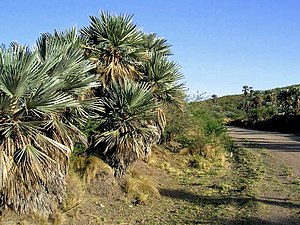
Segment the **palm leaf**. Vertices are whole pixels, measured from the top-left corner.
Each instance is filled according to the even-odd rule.
[[[91,98],[86,94],[90,89],[99,85],[95,80],[95,76],[89,72],[95,67],[88,61],[84,59],[84,50],[80,49],[80,40],[75,29],[70,31],[62,32],[55,31],[54,35],[44,33],[33,49],[14,43],[8,48],[0,48],[0,144],[1,148],[0,155],[0,194],[4,208],[9,207],[19,213],[29,212],[33,210],[49,213],[53,208],[53,198],[60,202],[64,194],[64,188],[68,165],[68,160],[74,145],[74,140],[88,144],[85,135],[77,128],[78,120],[72,119],[79,115],[82,122],[90,117],[90,111],[95,111],[99,108],[98,98]]]
[[[135,79],[141,76],[138,69],[147,58],[147,52],[143,45],[144,42],[142,33],[138,27],[132,22],[133,15],[111,15],[101,11],[100,17],[90,16],[90,26],[82,28],[81,33],[87,42],[85,47],[88,57],[97,62],[97,72],[99,75],[99,79],[105,87],[108,85],[110,81],[122,79],[124,77],[131,79]]]
[[[106,155],[108,162],[115,168],[116,176],[120,176],[127,170],[131,163],[145,154],[145,149],[146,143],[153,134],[157,132],[157,128],[151,125],[149,121],[154,121],[157,119],[155,110],[158,106],[153,99],[153,97],[148,84],[142,83],[135,83],[126,79],[125,79],[123,83],[113,82],[110,85],[105,91],[105,96],[100,101],[102,108],[100,114],[101,121],[100,119],[99,133],[96,137],[96,145],[105,146],[105,148],[101,149],[102,153]]]
[[[165,56],[158,54],[154,54],[151,59],[143,66],[142,70],[144,74],[144,78],[143,81],[150,84],[153,93],[156,100],[161,103],[165,105],[174,105],[180,108],[184,105],[184,84],[179,82],[183,79],[183,75],[181,74],[179,65],[173,62],[168,60]]]

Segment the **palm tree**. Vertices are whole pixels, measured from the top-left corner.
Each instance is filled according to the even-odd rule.
[[[95,76],[88,73],[94,66],[83,59],[83,51],[78,48],[76,30],[72,30],[64,33],[55,32],[55,35],[45,34],[39,40],[33,50],[15,43],[6,49],[0,49],[0,144],[1,148],[0,155],[0,193],[2,210],[8,207],[19,213],[38,211],[47,213],[52,210],[52,198],[61,201],[64,195],[65,185],[65,179],[67,172],[69,156],[73,148],[73,138],[86,142],[86,138],[76,125],[83,122],[72,115],[78,113],[84,118],[88,116],[88,108],[96,109],[97,105],[94,99],[83,98],[82,93],[98,84],[94,82]]]
[[[172,55],[171,54],[171,45],[168,44],[166,39],[159,37],[154,33],[150,33],[152,34],[143,34],[144,44],[143,42],[143,46],[149,53],[151,58],[152,53],[153,54],[160,54],[166,56]]]
[[[180,66],[173,61],[169,61],[167,57],[159,54],[153,54],[150,60],[146,62],[142,68],[142,72],[144,75],[142,81],[146,82],[150,85],[153,95],[157,102],[161,103],[165,106],[175,105],[179,108],[182,108],[184,104],[184,84],[179,82],[183,79],[183,75],[180,71]]]
[[[145,63],[141,70],[144,75],[142,81],[148,83],[151,89],[155,101],[162,106],[156,109],[157,115],[157,121],[151,124],[157,127],[159,132],[155,135],[152,135],[148,142],[145,157],[145,161],[148,161],[151,155],[151,150],[153,146],[159,142],[161,137],[163,133],[167,122],[166,119],[165,110],[171,106],[174,106],[182,110],[184,106],[184,83],[179,83],[183,76],[180,71],[179,65],[172,61],[169,61],[167,57],[163,55],[154,53],[149,61]]]
[[[100,104],[103,109],[99,115],[101,119],[99,124],[98,133],[95,143],[98,148],[98,153],[114,168],[116,177],[122,176],[132,163],[139,158],[144,156],[149,138],[158,132],[157,127],[153,126],[149,121],[153,121],[157,120],[155,110],[158,106],[153,99],[149,84],[143,83],[137,83],[124,79],[123,84],[113,81],[104,91],[104,97],[100,100]]]
[[[132,154],[132,151],[124,152],[120,150],[121,143],[107,144],[105,153],[107,162],[115,168],[117,176],[122,175],[129,165],[132,162],[140,156],[147,156],[151,151],[152,145],[158,142],[166,124],[165,114],[163,108],[173,104],[181,108],[184,102],[183,85],[177,82],[184,77],[179,71],[179,67],[176,63],[169,61],[167,57],[171,54],[170,46],[165,39],[156,36],[156,34],[146,34],[140,31],[138,27],[132,23],[132,15],[111,15],[102,12],[99,18],[91,16],[91,25],[82,29],[81,32],[85,41],[86,39],[84,48],[89,59],[96,62],[99,79],[103,87],[95,94],[101,97],[101,104],[106,101],[111,101],[110,105],[116,106],[118,99],[110,96],[115,90],[119,98],[126,102],[130,98],[137,93],[136,87],[147,87],[147,97],[153,107],[150,111],[140,111],[144,114],[149,112],[152,116],[156,112],[156,117],[152,119],[144,119],[138,118],[135,126],[152,127],[153,131],[148,134],[146,131],[147,142],[142,141],[140,137],[132,135],[126,135],[122,138],[128,138],[130,144],[135,136],[140,144],[134,149],[143,149],[144,154]],[[123,118],[118,116],[118,120],[111,119],[111,115],[99,113],[102,118],[107,117],[106,122],[100,124],[99,131],[104,133],[97,144],[102,145],[106,142],[103,137],[110,129],[106,130],[105,126],[115,129],[117,121]],[[133,106],[123,105],[118,109],[122,112],[127,110]],[[123,88],[127,89],[125,94],[129,96],[124,96]],[[121,141],[118,137],[115,141]]]
[[[268,90],[265,92],[266,96],[265,100],[267,104],[271,105],[272,107],[276,105],[276,92],[273,90]]]
[[[299,94],[299,89],[293,87],[283,90],[282,90],[278,93],[277,98],[279,106],[279,112],[280,112],[284,115],[297,114],[298,112],[299,98],[300,92]]]
[[[100,14],[100,19],[94,16],[90,16],[90,26],[82,28],[81,33],[86,40],[85,47],[87,56],[97,64],[97,72],[99,75],[99,79],[104,86],[106,86],[112,81],[121,79],[125,77],[131,79],[138,79],[143,75],[139,73],[138,69],[141,65],[143,61],[145,61],[150,57],[144,46],[144,38],[143,34],[137,26],[132,21],[133,16],[125,14],[123,15],[111,15],[102,11]]]
[[[247,100],[248,94],[251,99],[254,93],[253,87],[250,87],[246,85],[244,85],[242,91],[244,95],[244,99],[242,108],[247,111],[249,108],[251,103],[249,97]]]
[[[243,88],[242,91],[244,95],[245,99],[248,94],[250,90],[248,85],[245,85],[241,88]]]
[[[215,94],[214,93],[211,97],[213,102],[215,103],[213,104],[216,104],[218,96]]]

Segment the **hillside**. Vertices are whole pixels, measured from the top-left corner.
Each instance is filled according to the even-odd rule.
[[[101,225],[158,224],[224,224],[228,225],[249,224],[267,224],[265,215],[269,215],[272,205],[277,205],[285,210],[286,217],[282,219],[284,224],[297,224],[299,220],[298,214],[299,180],[293,175],[293,171],[283,164],[277,164],[276,159],[272,157],[264,149],[260,149],[250,142],[246,149],[238,146],[228,137],[226,129],[222,123],[223,116],[205,105],[210,102],[197,102],[188,104],[184,113],[174,109],[167,113],[168,123],[165,136],[161,144],[153,147],[153,153],[147,162],[140,160],[135,163],[122,179],[118,180],[114,177],[112,168],[96,156],[87,156],[83,154],[73,155],[71,160],[70,169],[67,181],[67,195],[50,216],[35,212],[28,215],[17,215],[8,209],[2,217],[0,224],[11,225],[64,225],[97,224]],[[266,190],[272,190],[275,196],[287,196],[287,200],[263,199]],[[286,171],[280,175],[275,171]]]
[[[155,149],[154,153],[149,163],[138,161],[128,174],[132,183],[130,187],[119,188],[115,182],[111,171],[105,166],[93,161],[91,165],[95,170],[89,174],[89,182],[85,183],[83,178],[73,173],[69,176],[67,196],[61,208],[56,210],[49,218],[37,212],[27,216],[19,216],[9,211],[2,217],[0,224],[7,225],[52,225],[78,225],[82,224],[93,225],[130,225],[145,224],[150,225],[163,224],[224,224],[228,225],[251,224],[269,224],[263,219],[270,213],[268,208],[274,204],[282,207],[291,217],[282,218],[283,224],[297,224],[299,220],[298,216],[297,199],[299,199],[299,182],[285,165],[274,166],[274,159],[263,150],[252,151],[231,146],[231,151],[216,161],[212,156],[200,157],[196,162],[194,156],[183,150],[179,153],[173,153],[166,149],[160,147]],[[276,194],[288,195],[290,200],[286,202],[279,200],[264,200],[259,197],[267,190],[274,190]],[[275,171],[287,171],[278,179]],[[158,195],[155,189],[160,190]]]
[[[196,103],[200,106],[202,105],[210,109],[219,115],[224,117],[227,124],[232,125],[254,128],[264,130],[285,132],[286,133],[300,133],[300,129],[297,125],[300,121],[300,85],[292,85],[284,87],[276,88],[268,90],[253,90],[251,87],[245,86],[244,93],[237,95],[231,95],[219,97],[214,96],[210,99]]]
[[[219,106],[224,110],[222,111],[236,111],[236,110],[241,102],[245,98],[241,90],[241,94],[230,95],[220,96],[222,97],[217,97],[217,102]],[[291,85],[282,87],[278,87],[270,89],[264,90],[252,90],[255,92],[263,94],[263,95],[266,94],[273,92],[278,93],[283,90],[294,88],[300,88],[300,84],[294,84],[296,85]],[[208,99],[203,101],[206,102],[210,105],[215,103],[212,98]]]

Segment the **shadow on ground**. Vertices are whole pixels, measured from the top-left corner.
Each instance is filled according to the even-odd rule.
[[[267,141],[263,141],[261,138],[260,140],[254,141],[250,140],[251,142],[252,143],[248,143],[244,141],[235,141],[240,144],[241,144],[246,147],[251,148],[265,148],[271,151],[286,152],[300,152],[300,144],[290,143],[274,143]]]
[[[238,219],[234,220],[226,219],[219,219],[221,218],[214,219],[214,221],[209,220],[205,221],[201,220],[197,221],[197,220],[190,221],[186,221],[187,224],[202,224],[209,225],[213,224],[218,225],[298,225],[299,223],[299,221],[295,219],[287,219],[283,218],[278,222],[273,222],[252,217],[248,217],[246,218]]]
[[[250,203],[262,203],[270,205],[276,205],[284,208],[295,209],[300,209],[300,204],[296,204],[288,201],[290,199],[270,198],[264,198],[242,197],[233,197],[225,196],[221,197],[205,196],[199,195],[183,190],[179,190],[161,189],[160,191],[161,195],[167,197],[184,201],[187,201],[194,204],[202,206],[207,205],[212,205],[216,207],[220,205],[232,204],[240,206]],[[257,218],[248,217],[246,218],[242,218],[234,220],[230,220],[221,218],[215,218],[212,224],[226,224],[230,225],[247,224],[261,224],[272,225],[295,224],[299,224],[299,219],[295,218],[296,219],[286,218],[277,218],[278,223],[268,221]],[[201,225],[202,224],[211,224],[212,221],[208,221],[206,223],[201,220]],[[191,223],[198,224],[200,221],[188,221]]]

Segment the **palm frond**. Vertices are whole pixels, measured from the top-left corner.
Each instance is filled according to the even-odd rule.
[[[153,54],[160,54],[166,56],[168,56],[172,54],[171,51],[171,45],[167,43],[167,40],[163,38],[159,37],[154,33],[150,33],[152,34],[144,34],[144,44],[145,49],[147,49],[150,55],[149,59]]]
[[[143,66],[143,70],[144,76],[143,81],[150,84],[152,91],[157,101],[165,105],[174,105],[181,108],[184,103],[184,84],[179,82],[183,79],[183,75],[181,74],[179,65],[172,61],[169,61],[165,56],[158,54],[154,54],[150,60]]]
[[[96,137],[96,145],[106,146],[101,152],[106,155],[110,163],[115,169],[117,176],[122,175],[123,173],[133,161],[145,154],[146,143],[153,134],[154,133],[158,132],[156,127],[150,124],[150,121],[155,121],[157,118],[155,110],[159,105],[154,100],[148,84],[142,83],[135,83],[126,79],[125,79],[123,83],[113,82],[110,85],[105,91],[105,96],[100,101],[102,108],[100,114],[101,121],[100,119],[99,133]]]
[[[90,89],[99,85],[95,80],[95,76],[89,72],[95,67],[89,61],[84,59],[84,50],[79,48],[80,40],[75,29],[64,32],[55,31],[54,35],[44,33],[33,49],[14,43],[8,48],[0,48],[0,177],[0,186],[1,206],[0,211],[8,206],[19,213],[29,212],[33,210],[48,212],[52,211],[53,199],[61,201],[65,188],[65,178],[67,171],[69,157],[74,145],[74,140],[87,144],[87,137],[76,127],[80,121],[71,118],[80,115],[82,121],[90,118],[89,111],[96,111],[99,106],[97,98],[90,98],[86,94]]]
[[[124,77],[131,79],[135,79],[141,76],[138,69],[142,62],[147,59],[147,52],[143,46],[144,41],[142,33],[140,30],[132,21],[133,16],[128,14],[120,15],[111,15],[101,11],[100,17],[90,16],[90,26],[82,28],[81,33],[87,42],[85,47],[88,57],[97,62],[97,72],[99,75],[99,79],[105,87],[107,86],[111,80],[116,80],[121,79]]]

